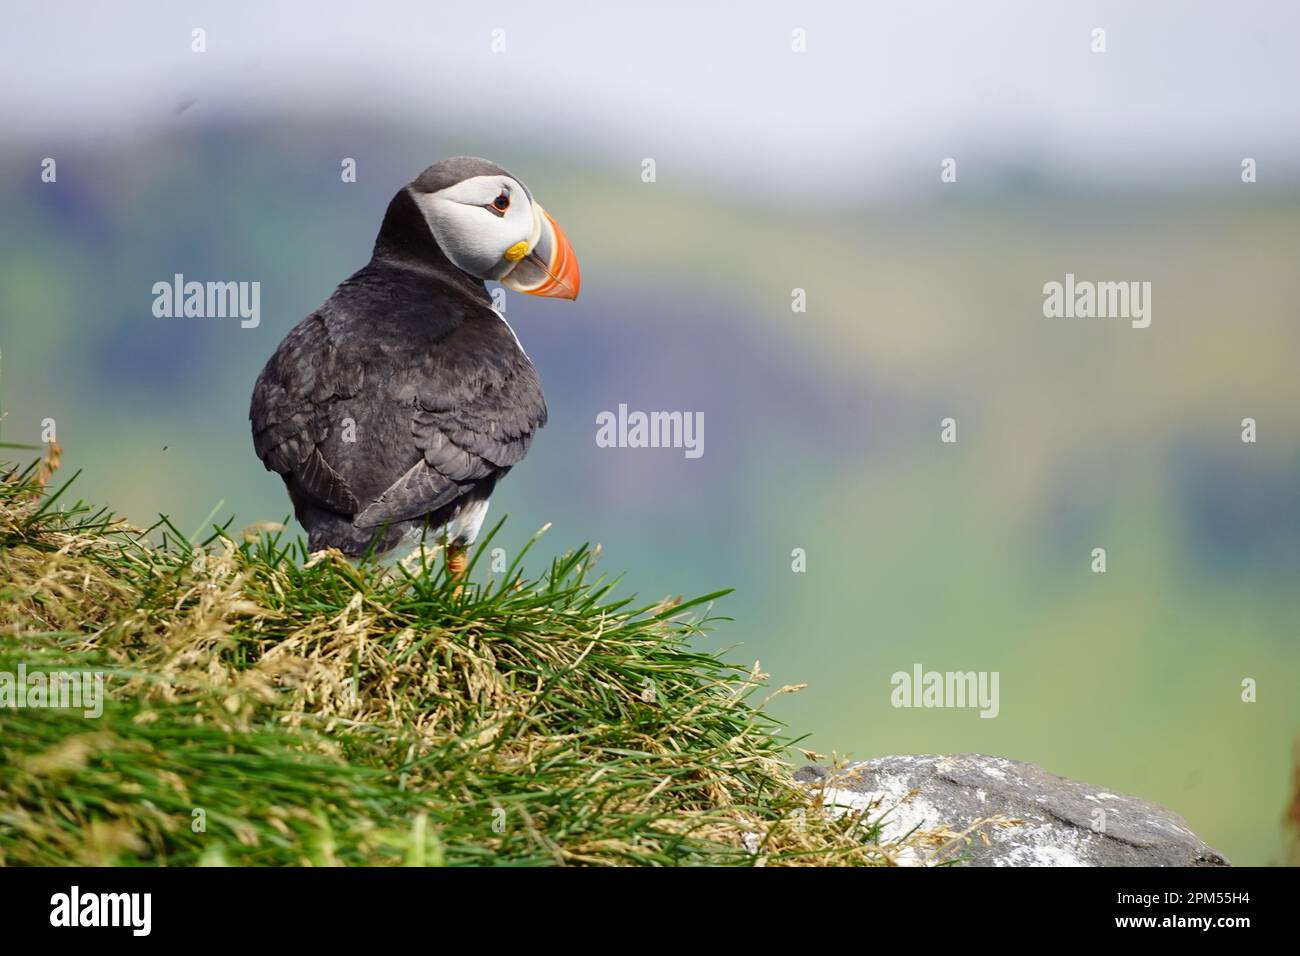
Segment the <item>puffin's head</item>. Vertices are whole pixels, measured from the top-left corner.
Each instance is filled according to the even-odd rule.
[[[427,223],[440,249],[455,266],[478,279],[499,281],[513,290],[541,296],[576,299],[581,284],[576,256],[564,233],[520,181],[492,162],[476,157],[453,157],[431,166],[406,187]]]

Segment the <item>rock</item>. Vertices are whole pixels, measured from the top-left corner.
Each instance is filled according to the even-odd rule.
[[[1229,861],[1195,836],[1180,817],[1159,805],[1052,774],[1033,764],[994,756],[963,754],[959,755],[895,755],[854,763],[837,770],[807,765],[796,772],[795,779],[810,789],[821,792],[826,805],[842,813],[867,810],[866,822],[880,824],[879,842],[901,865],[935,865],[960,861],[975,866],[1227,866]]]

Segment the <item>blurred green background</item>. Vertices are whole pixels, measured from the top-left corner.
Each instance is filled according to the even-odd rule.
[[[463,111],[424,93],[433,121],[318,95],[309,78],[370,71],[336,50],[254,100],[228,96],[262,60],[180,82],[189,20],[172,23],[182,52],[161,72],[167,94],[123,123],[73,112],[19,129],[0,155],[0,398],[4,441],[38,441],[43,418],[53,418],[79,493],[144,524],[161,511],[189,531],[215,508],[241,525],[288,514],[283,487],[253,456],[246,418],[251,383],[281,337],[366,259],[387,199],[427,164],[460,152],[488,155],[520,176],[568,233],[582,261],[583,298],[572,304],[510,296],[507,316],[542,375],[552,421],[492,500],[511,549],[547,521],[555,524],[532,562],[587,540],[604,545],[603,566],[647,598],[736,587],[714,610],[735,618],[708,639],[742,662],[760,661],[774,684],[810,684],[770,705],[812,749],[863,758],[891,753],[979,751],[1009,756],[1167,805],[1237,864],[1279,860],[1291,741],[1300,729],[1300,268],[1300,187],[1293,178],[1241,185],[1238,148],[1208,136],[1202,149],[1163,156],[1168,176],[1095,175],[1086,148],[1038,157],[1023,130],[972,137],[958,184],[940,185],[937,154],[900,140],[898,188],[883,188],[864,156],[890,154],[889,139],[820,153],[819,122],[791,120],[791,151],[728,162],[711,149],[709,129],[673,140],[671,110],[625,111],[605,129],[580,90],[546,92],[554,112],[510,124],[511,110]],[[1154,320],[1142,331],[1119,319],[1044,319],[1042,286],[1070,272],[1082,279],[1151,281]],[[151,286],[179,272],[188,278],[261,282],[261,327],[245,330],[233,319],[154,319]],[[917,663],[931,670],[1000,671],[1000,713],[892,708],[890,676]],[[704,412],[705,453],[596,447],[596,414],[619,407]],[[747,107],[726,121],[737,131],[785,122]],[[788,55],[789,18],[774,17],[776,63]],[[638,47],[643,77],[673,57]],[[67,104],[97,81],[85,74],[67,81]],[[42,157],[58,158],[58,183],[40,183]],[[358,159],[358,183],[340,182],[341,157]],[[641,181],[642,157],[659,157],[659,182]],[[939,442],[941,418],[957,419],[958,443]],[[1258,420],[1259,443],[1241,443],[1242,418]],[[1091,550],[1107,548],[1108,573],[1090,573]],[[807,313],[791,312],[793,288],[807,290]],[[1258,702],[1241,702],[1244,678],[1258,681]],[[791,571],[793,548],[807,549],[807,572]],[[1014,63],[988,65],[991,88]],[[1295,168],[1294,149],[1264,168]],[[518,82],[508,74],[483,83],[493,90]]]

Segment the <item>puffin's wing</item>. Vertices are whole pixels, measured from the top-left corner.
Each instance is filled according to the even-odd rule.
[[[546,408],[536,371],[502,319],[488,335],[497,341],[472,342],[474,361],[456,362],[456,346],[450,346],[437,361],[421,367],[412,381],[413,407],[411,430],[420,459],[353,519],[357,526],[368,527],[421,517],[454,501],[480,481],[502,475],[526,455],[534,432],[546,422]],[[484,364],[482,356],[493,355],[493,360]]]
[[[299,494],[318,505],[343,514],[354,514],[360,506],[347,481],[320,455],[319,444],[329,435],[328,407],[335,399],[353,396],[361,385],[361,369],[355,364],[340,361],[338,352],[329,341],[328,331],[319,314],[314,313],[291,331],[259,376],[253,394],[250,411],[255,450],[265,467],[282,475]]]

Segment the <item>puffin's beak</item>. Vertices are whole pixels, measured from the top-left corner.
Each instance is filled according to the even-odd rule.
[[[503,285],[516,291],[541,296],[575,300],[579,293],[581,281],[576,255],[565,234],[540,205],[534,204],[535,216],[535,237],[513,269],[500,280]]]

